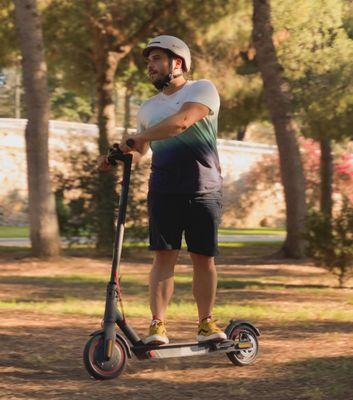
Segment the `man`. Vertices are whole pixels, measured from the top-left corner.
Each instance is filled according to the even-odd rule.
[[[137,152],[141,155],[146,154],[149,144],[152,150],[152,161],[148,199],[150,247],[155,253],[153,265],[150,275],[150,304],[152,319],[149,335],[143,342],[148,343],[169,343],[165,327],[165,312],[173,291],[174,268],[181,245],[183,231],[193,265],[193,293],[198,307],[199,323],[197,340],[201,341],[226,339],[226,335],[217,326],[211,316],[216,294],[217,278],[214,257],[217,253],[217,231],[220,220],[222,198],[221,189],[222,181],[216,144],[217,122],[220,102],[216,87],[208,80],[188,81],[183,75],[190,70],[191,58],[189,48],[182,40],[172,36],[162,35],[153,39],[142,52],[146,59],[149,77],[159,93],[142,104],[138,114],[138,135],[126,136],[120,145],[122,152]],[[131,137],[134,141],[133,149],[127,146],[126,142]]]

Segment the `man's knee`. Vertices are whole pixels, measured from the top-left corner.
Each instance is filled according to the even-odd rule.
[[[155,262],[159,264],[170,265],[174,265],[176,261],[179,251],[177,250],[158,250],[156,251],[155,252]]]
[[[214,265],[214,256],[209,256],[201,254],[195,253],[190,252],[190,256],[192,260],[194,267],[206,267],[204,266],[213,267]]]

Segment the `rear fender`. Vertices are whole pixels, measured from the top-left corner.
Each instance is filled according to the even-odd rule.
[[[226,326],[225,332],[228,338],[229,338],[232,331],[237,327],[243,325],[244,327],[244,325],[250,328],[255,332],[257,336],[260,336],[260,332],[258,328],[257,328],[249,322],[245,320],[231,320],[227,327]]]

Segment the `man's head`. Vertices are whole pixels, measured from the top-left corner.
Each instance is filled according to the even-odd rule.
[[[181,40],[175,37],[166,35],[162,35],[151,40],[151,41],[143,51],[143,55],[146,56],[148,72],[150,79],[157,89],[160,90],[169,85],[172,80],[183,75],[183,72],[188,72],[190,68],[191,60],[190,52],[188,46]]]

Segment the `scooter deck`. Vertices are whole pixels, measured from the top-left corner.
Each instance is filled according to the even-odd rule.
[[[243,349],[237,348],[237,344],[231,340],[225,340],[221,341],[193,342],[183,343],[179,342],[160,345],[138,345],[131,348],[132,352],[140,359],[156,359],[165,358],[182,357],[202,355],[214,352],[226,352],[239,351]],[[247,349],[251,348],[247,345]],[[252,347],[250,341],[249,343]]]

